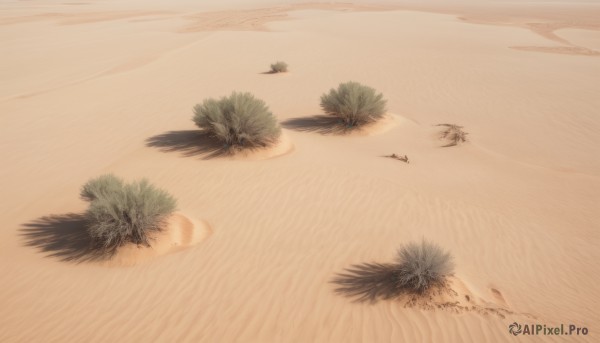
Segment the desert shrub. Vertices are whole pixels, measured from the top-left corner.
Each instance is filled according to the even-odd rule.
[[[108,175],[103,175],[89,181],[82,187],[80,195],[84,199],[91,202],[99,198],[104,198],[119,191],[123,188],[124,184],[122,180],[111,174],[106,174]]]
[[[225,143],[227,147],[257,147],[270,145],[277,141],[282,132],[276,119],[262,100],[255,98],[251,93],[241,93],[233,92],[230,96],[219,99],[208,99],[194,107],[194,115],[193,119],[196,125],[212,136]]]
[[[337,89],[331,89],[328,93],[321,95],[321,106],[325,113],[339,117],[348,127],[352,127],[375,121],[383,117],[386,111],[386,101],[381,93],[377,94],[375,89],[356,82],[347,82],[339,85]]]
[[[277,61],[276,63],[270,65],[271,69],[271,72],[275,73],[286,72],[288,71],[288,64],[285,62],[281,61]]]
[[[398,251],[396,272],[395,273],[397,285],[399,289],[403,289],[418,293],[422,293],[433,286],[441,285],[447,276],[453,274],[454,266],[451,255],[443,250],[439,246],[423,240],[420,244],[414,243],[410,243],[401,247]]]
[[[331,281],[339,286],[335,292],[352,297],[358,297],[359,301],[395,298],[404,294],[420,295],[435,287],[439,289],[444,289],[447,277],[453,274],[454,266],[451,255],[432,243],[423,240],[420,244],[412,243],[400,247],[395,263],[364,263],[352,266]]]
[[[463,127],[453,124],[439,124],[436,126],[442,126],[446,128],[440,133],[441,138],[450,141],[446,146],[454,146],[460,143],[468,141],[466,137],[468,134],[467,132],[463,131]]]
[[[88,233],[99,248],[109,251],[127,243],[150,246],[151,233],[161,231],[164,224],[164,219],[176,209],[176,200],[166,192],[153,186],[145,179],[127,184],[113,175],[104,175],[89,181],[82,187],[81,194],[82,198],[91,202],[85,216],[88,223]]]

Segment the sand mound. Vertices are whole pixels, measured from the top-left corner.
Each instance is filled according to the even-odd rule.
[[[201,130],[184,130],[182,131],[172,131],[151,137],[146,140],[146,146],[157,148],[164,152],[178,152],[185,157],[198,157],[205,160],[216,158],[224,158],[238,160],[265,160],[283,155],[292,151],[294,147],[291,140],[284,131],[276,144],[265,148],[235,149],[228,149],[220,142],[211,137]]]
[[[375,122],[366,125],[361,127],[356,130],[351,130],[348,134],[352,135],[365,136],[370,136],[382,134],[390,130],[401,123],[405,121],[406,119],[398,115],[392,114],[387,114],[381,119]]]
[[[462,280],[455,276],[449,278],[444,286],[433,290],[422,296],[407,296],[400,299],[404,303],[404,307],[428,310],[446,310],[452,313],[459,314],[473,312],[484,315],[494,315],[503,319],[510,315],[512,318],[516,316],[524,316],[530,318],[534,316],[524,313],[517,313],[509,306],[499,290],[495,288],[489,288],[488,295],[477,294],[470,289]]]
[[[129,266],[139,264],[160,256],[181,251],[203,241],[209,237],[212,232],[211,228],[206,222],[187,216],[182,213],[175,213],[167,221],[166,229],[154,237],[151,247],[142,247],[132,244],[121,247],[117,251],[110,259],[102,262],[101,265],[112,266]]]
[[[270,147],[257,149],[252,149],[237,151],[227,156],[230,158],[237,160],[264,160],[273,158],[281,156],[289,153],[293,151],[294,146],[289,136],[283,131],[278,142],[274,145]]]

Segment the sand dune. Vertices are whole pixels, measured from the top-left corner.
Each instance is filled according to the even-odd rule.
[[[216,31],[221,30],[268,30],[267,24],[274,21],[278,21],[286,19],[290,19],[289,12],[301,10],[322,10],[345,11],[376,11],[393,10],[396,6],[377,4],[379,5],[357,4],[338,2],[323,3],[311,2],[272,7],[268,7],[254,10],[224,11],[207,12],[186,16],[186,19],[195,22],[185,26],[180,32]]]
[[[162,255],[178,252],[199,243],[208,238],[212,231],[209,225],[200,220],[192,219],[180,213],[177,213],[168,219],[164,231],[153,237],[150,247],[139,247],[135,245],[127,245],[118,249],[113,256],[101,262],[101,264],[106,266],[115,267],[131,266],[151,261]]]
[[[574,324],[589,327],[590,335],[577,337],[582,342],[597,342],[600,319],[598,291],[600,172],[599,63],[597,4],[488,4],[368,3],[358,6],[347,4],[243,4],[250,9],[231,11],[224,3],[115,1],[80,1],[88,6],[35,0],[3,3],[0,18],[2,80],[0,84],[0,172],[2,228],[0,234],[1,342],[404,342],[448,342],[565,341],[564,337],[512,337],[507,330],[510,323]],[[112,264],[100,263],[81,249],[84,202],[78,198],[80,186],[91,177],[109,172],[131,179],[144,177],[174,195],[182,209],[153,250],[124,250]],[[359,302],[336,292],[331,279],[352,264],[389,261],[401,243],[429,238],[452,252],[457,266],[451,293],[406,307],[406,301]],[[276,151],[243,158],[206,158],[211,146],[202,144],[191,118],[194,104],[235,91],[249,91],[265,101],[284,127],[285,140]],[[394,120],[364,134],[336,134],[329,129],[319,105],[319,95],[349,79],[366,84],[384,93]],[[441,123],[458,124],[468,133],[468,141],[451,147],[439,135]],[[292,71],[284,75],[266,75],[270,62],[284,59]],[[410,164],[383,157],[392,153],[409,156]]]

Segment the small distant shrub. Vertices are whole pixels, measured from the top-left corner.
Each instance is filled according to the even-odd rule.
[[[454,146],[467,141],[466,135],[467,137],[468,133],[462,130],[464,127],[453,124],[440,124],[436,125],[446,127],[440,134],[441,138],[450,141],[446,146]]]
[[[337,89],[331,89],[328,93],[321,95],[321,106],[325,113],[339,117],[348,127],[353,127],[375,121],[383,117],[386,111],[386,101],[381,93],[377,94],[375,89],[356,82],[347,82],[339,85]]]
[[[276,63],[270,65],[271,69],[271,72],[276,73],[287,72],[288,70],[288,64],[285,62],[281,61],[277,61]]]
[[[411,243],[401,247],[398,251],[396,274],[396,280],[398,288],[407,290],[418,293],[422,293],[433,286],[441,285],[447,276],[453,274],[454,268],[451,255],[443,250],[439,246],[423,240],[420,244],[415,243]]]
[[[194,107],[194,115],[193,120],[197,126],[224,143],[228,147],[259,147],[271,145],[280,137],[281,130],[276,119],[262,100],[255,98],[251,93],[240,93],[234,92],[228,97],[223,97],[219,100],[213,99],[208,99]]]
[[[153,186],[145,179],[127,184],[110,173],[88,181],[82,188],[81,197],[91,203],[86,212],[86,217],[88,224],[87,230],[91,237],[98,247],[108,251],[111,251],[127,243],[133,243],[139,245],[150,246],[150,233],[161,231],[166,217],[176,210],[176,200],[166,192]]]

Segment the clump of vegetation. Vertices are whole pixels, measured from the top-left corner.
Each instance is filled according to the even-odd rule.
[[[380,298],[385,299],[395,298],[404,294],[421,295],[434,288],[442,288],[446,283],[447,277],[453,274],[454,266],[451,255],[432,243],[423,240],[421,243],[412,243],[405,245],[400,248],[395,262],[383,264],[379,263],[366,263],[355,265],[347,269],[345,273],[339,274],[332,282],[338,285],[336,292],[353,297],[359,297],[360,301],[369,300],[374,301]]]
[[[412,243],[403,246],[399,249],[396,264],[395,277],[398,289],[407,290],[416,293],[422,293],[434,286],[442,285],[445,278],[454,273],[454,266],[451,255],[443,250],[439,246],[423,240],[420,244]]]
[[[321,106],[327,114],[339,117],[347,127],[354,127],[375,121],[383,117],[386,111],[386,101],[381,93],[377,94],[375,89],[356,82],[347,82],[339,85],[337,89],[331,89],[328,93],[321,95]]]
[[[439,124],[436,126],[442,126],[446,128],[440,133],[441,138],[450,141],[446,146],[454,146],[467,141],[466,137],[469,133],[462,131],[463,127],[453,124]]]
[[[166,192],[153,186],[145,179],[127,184],[110,173],[88,181],[82,188],[81,197],[91,203],[85,215],[88,224],[87,231],[100,250],[113,251],[124,244],[131,243],[139,245],[150,246],[151,234],[162,230],[166,218],[176,210],[176,200]]]
[[[210,135],[222,142],[229,148],[261,147],[268,146],[276,142],[280,136],[281,130],[276,118],[269,110],[264,101],[256,98],[251,93],[243,93],[233,92],[230,96],[219,99],[208,99],[194,107],[194,115],[193,120],[197,126],[204,130]]]
[[[273,73],[278,73],[287,72],[288,70],[288,64],[285,62],[281,61],[277,61],[277,62],[270,65],[271,71]]]

